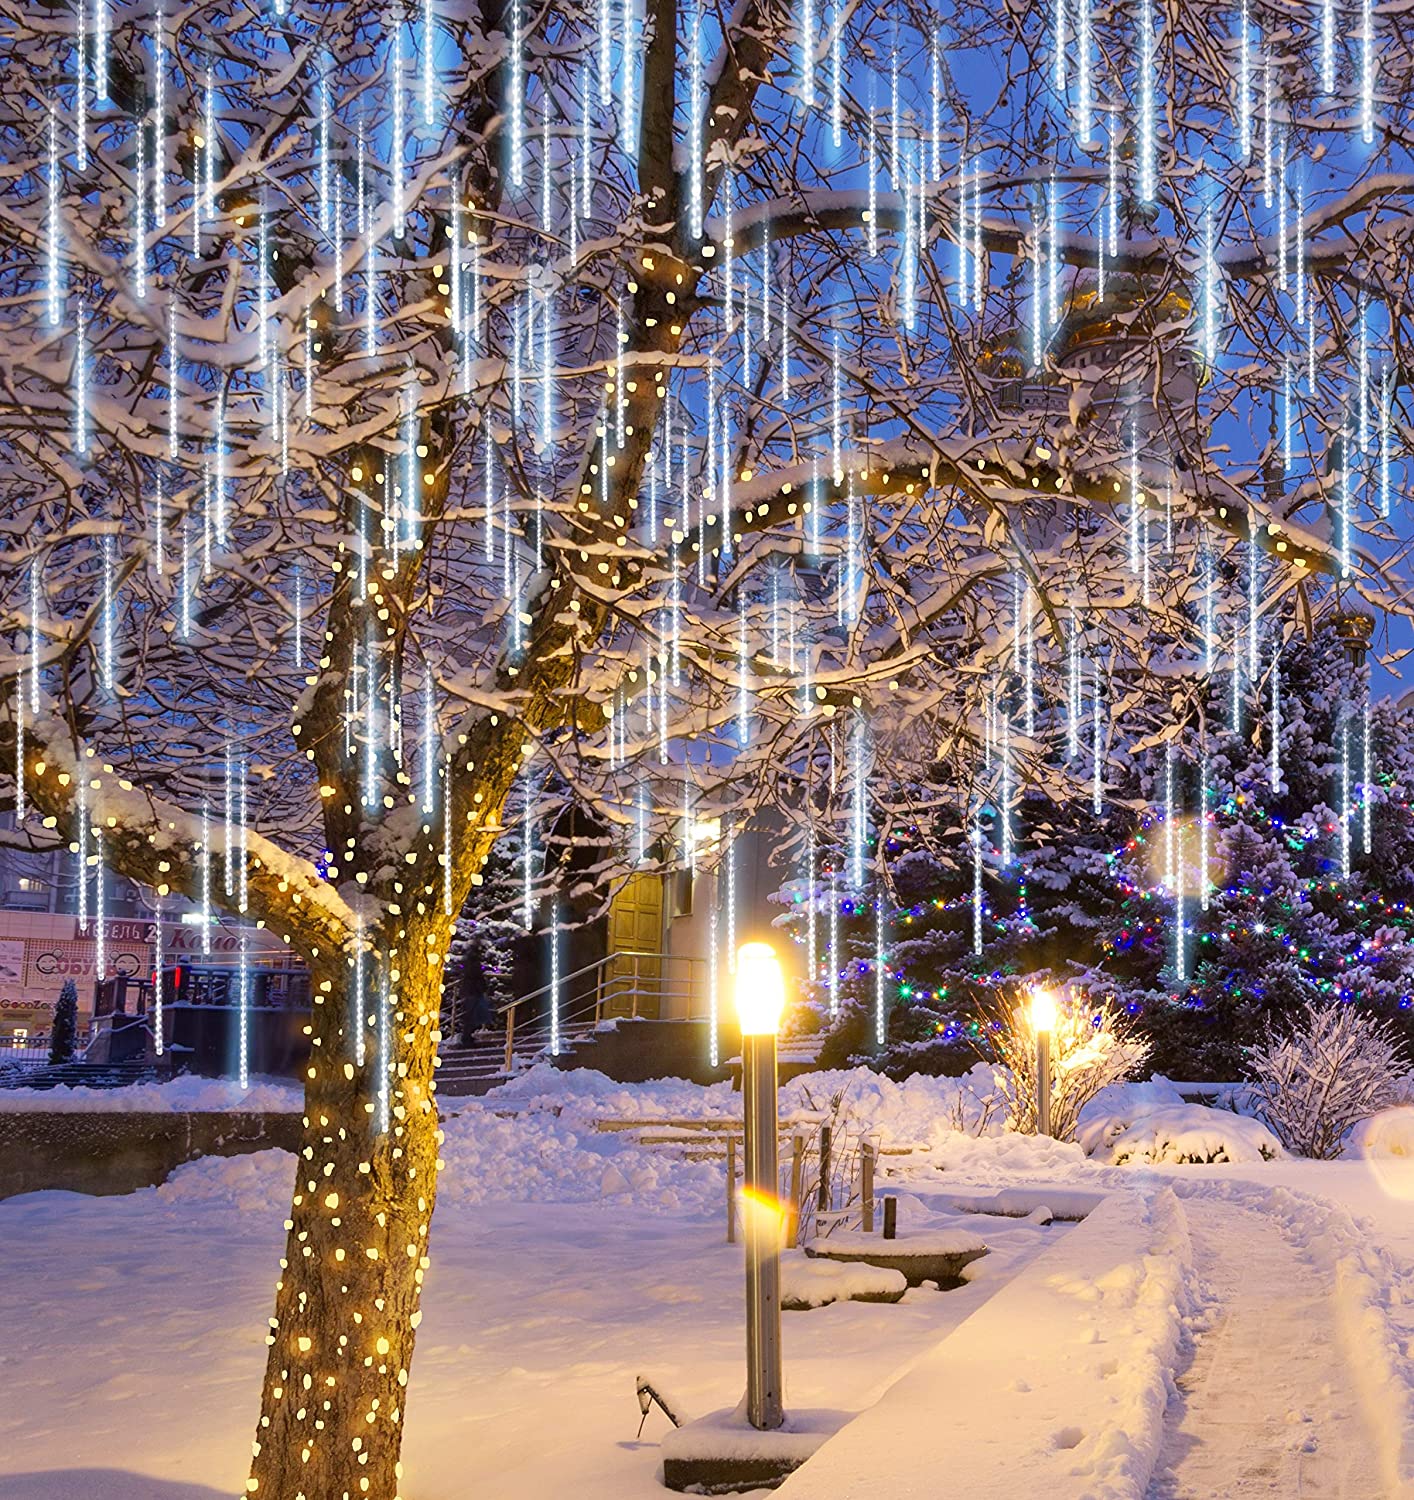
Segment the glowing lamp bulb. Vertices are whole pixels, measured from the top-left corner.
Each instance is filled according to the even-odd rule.
[[[1032,990],[1030,998],[1032,1028],[1037,1033],[1050,1033],[1055,1029],[1057,1010],[1055,995],[1050,991],[1039,987]]]
[[[774,1035],[778,1030],[785,1002],[784,978],[779,961],[774,951],[767,943],[754,942],[741,945],[737,954],[735,984],[735,996],[742,1035]]]

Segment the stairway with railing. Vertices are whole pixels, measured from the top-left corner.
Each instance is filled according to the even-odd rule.
[[[58,1063],[49,1062],[50,1038],[9,1040],[0,1045],[0,1089],[49,1090],[60,1087],[76,1087],[96,1089],[114,1089],[158,1080],[159,1071],[150,1060],[141,1055],[114,1061],[90,1061],[90,1050],[99,1036],[95,1030],[77,1037],[71,1060]]]
[[[619,1020],[706,1020],[710,1001],[706,959],[685,956],[617,950],[512,1000],[496,1011],[496,1025],[483,1032],[469,1045],[445,1041],[437,1077],[439,1094],[450,1095],[480,1093],[548,1056],[564,1056],[587,1044],[610,1023]]]

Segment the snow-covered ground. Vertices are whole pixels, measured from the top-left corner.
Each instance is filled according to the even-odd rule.
[[[74,1112],[140,1112],[163,1113],[212,1111],[301,1112],[304,1092],[298,1084],[280,1078],[253,1079],[245,1089],[232,1080],[183,1075],[168,1082],[135,1084],[115,1089],[90,1088],[64,1085],[46,1089],[18,1088],[0,1089],[0,1113],[40,1111]]]
[[[807,1110],[844,1086],[882,1142],[928,1147],[885,1160],[905,1231],[979,1230],[991,1248],[960,1291],[909,1290],[895,1306],[839,1302],[783,1319],[789,1404],[862,1413],[789,1482],[788,1494],[813,1500],[914,1493],[883,1482],[893,1466],[929,1473],[966,1453],[970,1485],[994,1468],[995,1493],[1121,1500],[1263,1495],[1394,1499],[1413,1470],[1405,1306],[1414,1307],[1414,1158],[1100,1166],[1075,1147],[1014,1137],[972,1138],[947,1129],[950,1083],[816,1076],[787,1106]],[[731,1092],[671,1083],[630,1088],[574,1074],[524,1079],[451,1119],[405,1446],[408,1500],[645,1500],[655,1495],[664,1417],[652,1411],[639,1441],[634,1379],[645,1374],[691,1416],[735,1404],[742,1387],[741,1249],[724,1244],[722,1168],[593,1130],[594,1119],[731,1119]],[[286,1153],[190,1163],[160,1187],[113,1199],[44,1192],[0,1202],[7,1274],[0,1292],[0,1500],[210,1500],[238,1492],[245,1472],[293,1162]],[[1074,1227],[1027,1209],[1090,1210],[1111,1198]]]

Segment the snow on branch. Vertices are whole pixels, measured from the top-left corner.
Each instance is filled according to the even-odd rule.
[[[355,930],[355,912],[332,885],[321,879],[312,863],[289,853],[253,829],[228,831],[220,819],[202,817],[156,797],[88,748],[76,751],[67,724],[44,712],[22,726],[26,792],[44,827],[77,848],[81,820],[101,837],[104,862],[117,872],[154,890],[160,896],[178,893],[196,901],[206,897],[222,909],[251,916],[304,954],[339,951]],[[225,893],[224,883],[203,878],[202,859],[236,875],[232,885],[246,900]],[[0,720],[0,728],[12,747],[17,726],[12,714]]]

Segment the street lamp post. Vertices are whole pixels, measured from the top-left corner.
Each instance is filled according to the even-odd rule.
[[[777,1032],[785,999],[783,975],[776,955],[767,943],[747,943],[738,950],[736,969],[736,1001],[741,1025],[743,1074],[747,1352],[747,1416],[757,1430],[779,1429],[783,1422],[780,1316],[780,1207],[778,1200]]]
[[[1050,991],[1037,987],[1031,994],[1031,1021],[1036,1040],[1037,1058],[1037,1101],[1036,1134],[1051,1136],[1051,1038],[1056,1018],[1056,1001]]]

